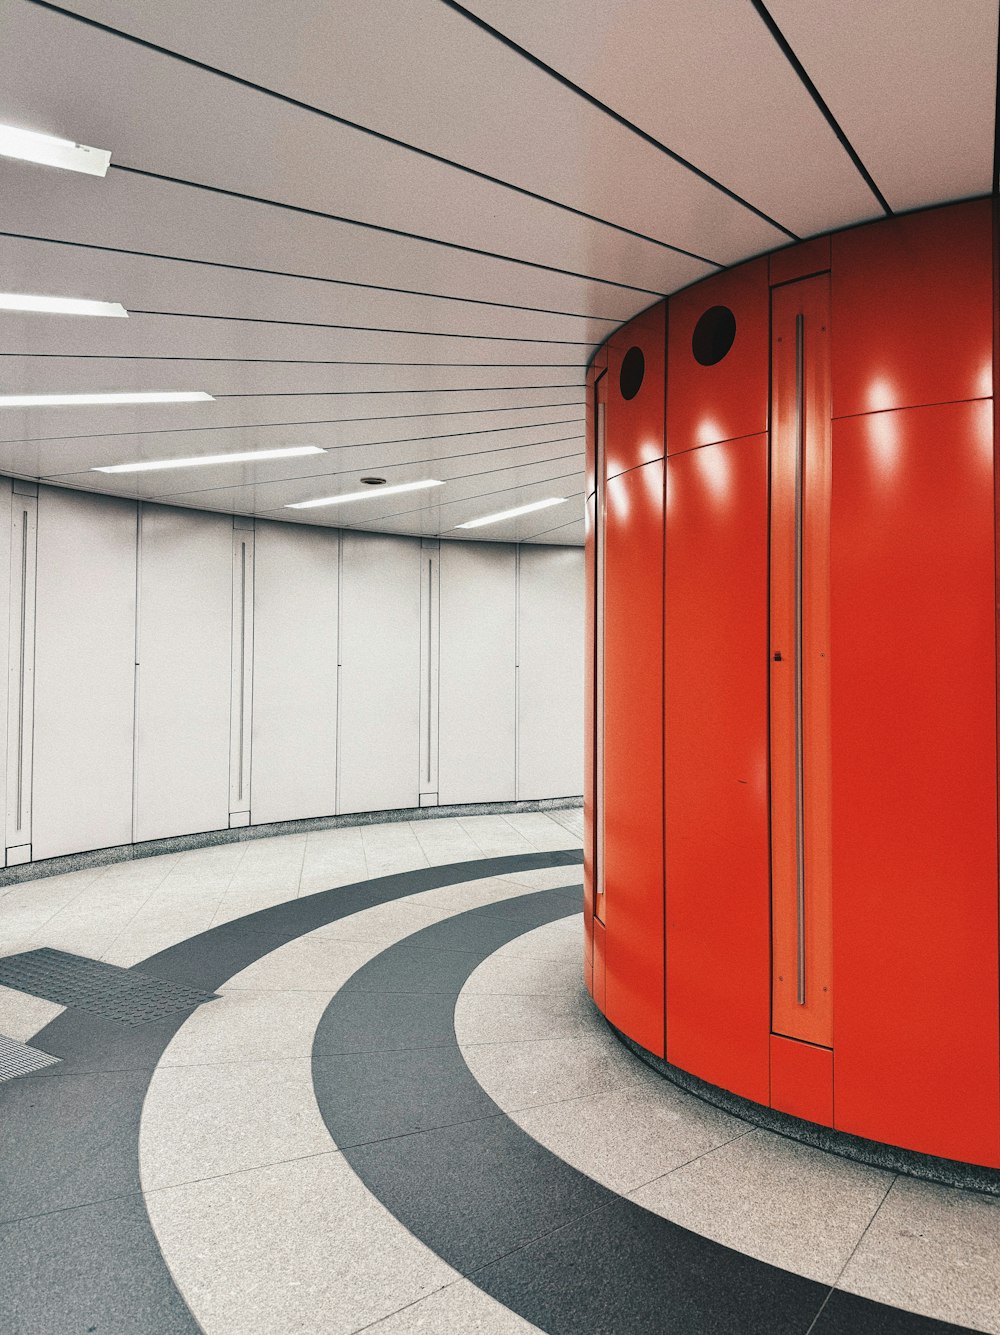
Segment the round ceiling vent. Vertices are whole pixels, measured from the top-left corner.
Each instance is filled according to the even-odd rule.
[[[622,396],[626,401],[634,398],[641,387],[644,376],[644,356],[641,349],[637,346],[633,346],[626,353],[622,361],[620,372],[620,391]]]
[[[386,480],[384,477],[370,476],[360,478],[361,484],[372,486],[377,486],[385,484]]]
[[[721,361],[730,351],[736,336],[736,320],[732,311],[726,306],[718,305],[706,310],[697,321],[692,338],[692,352],[697,362],[704,366],[714,365]]]

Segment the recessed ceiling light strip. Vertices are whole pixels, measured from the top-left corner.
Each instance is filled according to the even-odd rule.
[[[0,395],[0,407],[21,408],[59,406],[92,406],[137,404],[198,402],[213,401],[213,396],[203,391],[177,391],[157,392],[114,392],[16,395]]]
[[[495,523],[547,508],[565,503],[568,498],[548,498],[491,515],[475,519],[455,526],[462,529],[471,529]]]
[[[128,311],[117,302],[39,295],[0,293],[0,311],[44,313],[119,318],[127,318]]]
[[[111,152],[45,134],[0,123],[0,155],[38,164],[49,165],[101,177],[106,175],[111,159]]]
[[[243,463],[253,463],[277,459],[325,453],[321,447],[309,445],[178,458],[154,461],[142,461],[104,466],[96,466],[89,470],[111,474],[156,471],[196,466],[210,466]]]
[[[349,493],[328,497],[287,504],[284,508],[306,509],[361,500],[381,499],[389,495],[412,491],[444,485],[442,481],[434,479],[427,479],[418,481],[388,486],[380,486],[363,491]]]

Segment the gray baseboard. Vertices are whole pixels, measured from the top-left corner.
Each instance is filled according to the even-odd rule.
[[[81,852],[0,868],[0,887],[94,867],[121,863],[181,851],[313,831],[405,821],[436,819],[456,816],[548,811],[578,808],[582,805],[582,796],[502,802],[490,802],[396,809],[309,818],[213,830]]]
[[[607,1021],[613,1033],[626,1047],[667,1080],[704,1101],[754,1125],[821,1150],[874,1167],[953,1187],[1000,1197],[1000,1170],[932,1156],[874,1141],[812,1123],[761,1105],[712,1085],[670,1064],[643,1048]]]

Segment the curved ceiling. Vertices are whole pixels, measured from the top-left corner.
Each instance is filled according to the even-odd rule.
[[[0,0],[0,122],[111,150],[105,178],[0,158],[0,290],[122,302],[128,320],[0,313],[0,394],[202,389],[212,403],[0,408],[0,471],[80,488],[242,514],[401,533],[558,543],[582,542],[583,370],[595,346],[624,319],[718,267],[831,228],[995,189],[998,0],[812,0],[469,0],[142,0]],[[294,446],[323,447],[308,457],[131,474],[93,473],[95,466]],[[353,491],[368,473],[397,484],[434,477],[445,486],[314,509],[285,509],[291,503]],[[567,503],[482,529],[455,530],[469,520],[552,496]]]

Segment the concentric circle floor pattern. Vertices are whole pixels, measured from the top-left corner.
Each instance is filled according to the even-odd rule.
[[[668,1331],[923,1332],[961,1328],[1000,1333],[1000,1202],[859,1166],[751,1127],[664,1082],[618,1043],[581,988],[577,811],[366,826],[197,851],[28,883],[0,895],[0,951],[47,945],[133,966],[222,992],[188,1016],[126,1036],[79,1014],[0,988],[0,1030],[64,1058],[57,1068],[0,1084],[0,1326],[21,1335],[76,1331],[280,1335],[284,1332]]]

